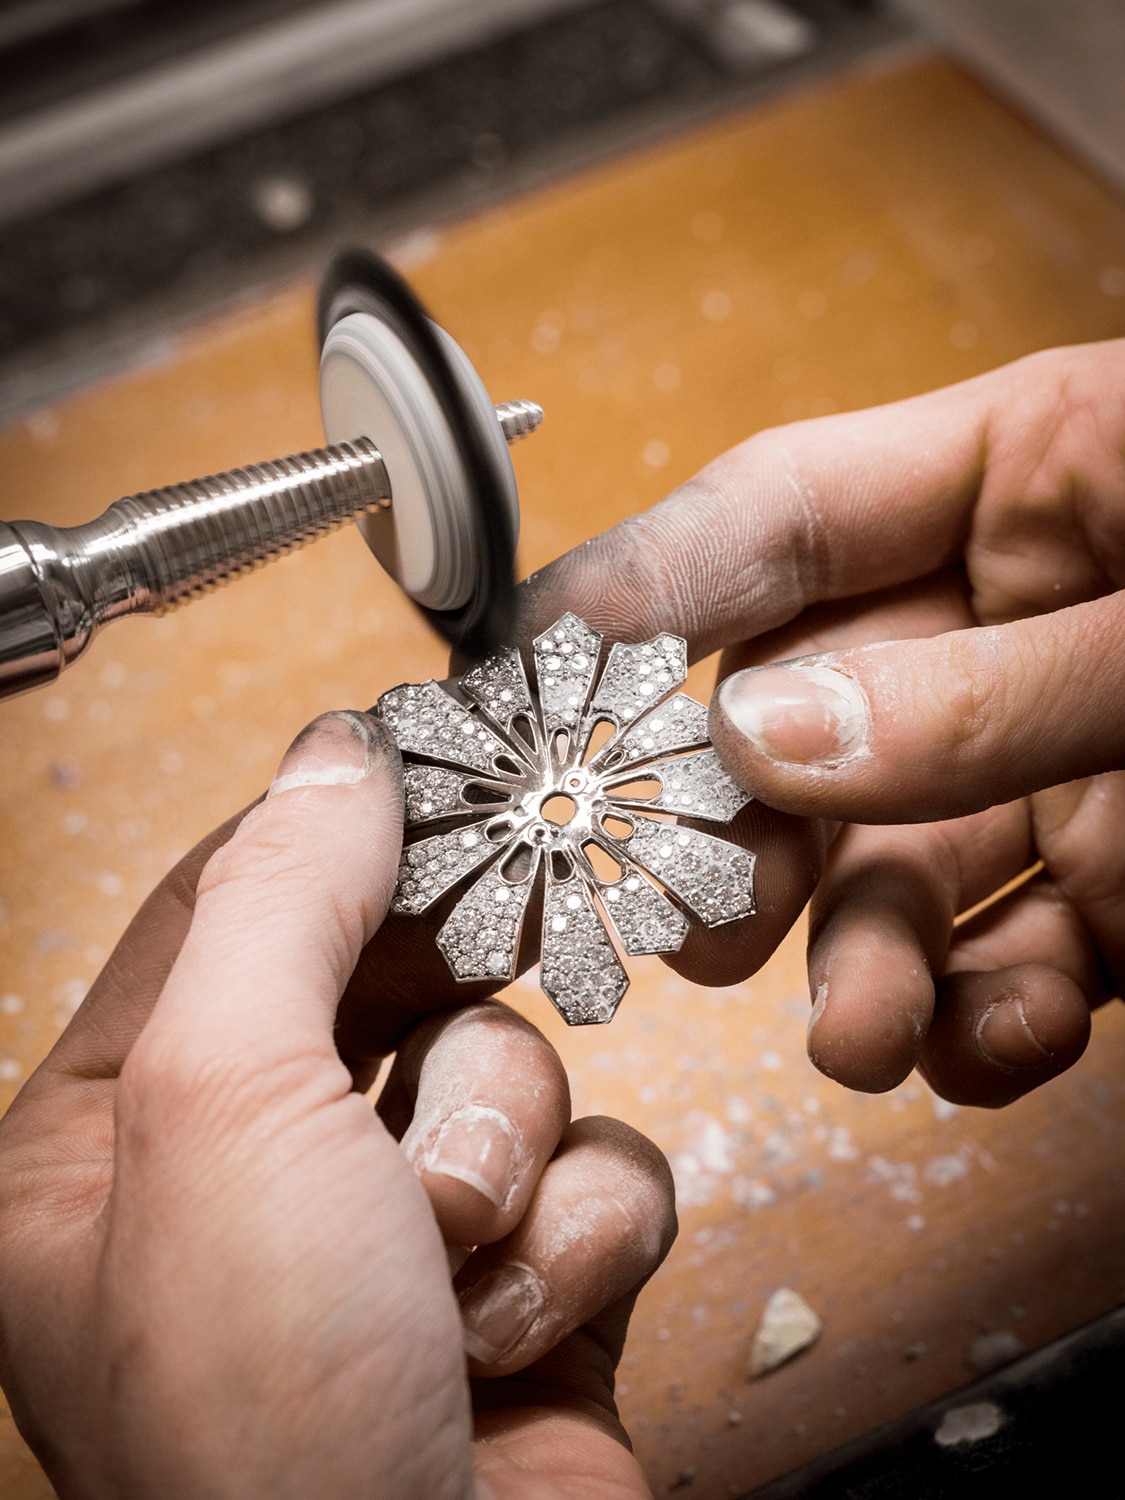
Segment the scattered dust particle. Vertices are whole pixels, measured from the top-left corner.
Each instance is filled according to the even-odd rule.
[[[268,228],[279,234],[288,234],[304,226],[312,216],[315,207],[311,188],[300,175],[279,174],[259,178],[252,184],[249,195],[251,207],[259,220]]]
[[[54,788],[62,790],[69,790],[77,786],[81,778],[79,769],[74,762],[63,760],[51,764],[48,769],[48,779]]]
[[[441,242],[441,236],[437,230],[427,227],[418,227],[393,244],[387,252],[388,258],[401,270],[419,267],[427,264],[435,258]]]
[[[935,1443],[944,1448],[974,1443],[992,1436],[1004,1425],[1005,1415],[995,1402],[985,1401],[952,1408],[944,1413],[941,1423],[934,1435]]]
[[[735,1409],[730,1409],[727,1414],[727,1421],[728,1425],[734,1427],[740,1425],[743,1419],[741,1412]]]
[[[851,1134],[847,1127],[837,1126],[831,1130],[828,1154],[830,1159],[838,1161],[849,1161],[857,1159],[860,1154],[852,1139]]]
[[[743,1209],[753,1211],[776,1204],[778,1197],[776,1191],[766,1183],[756,1180],[750,1180],[739,1176],[734,1179],[732,1186],[732,1195],[736,1204]]]
[[[0,1059],[0,1081],[7,1082],[15,1082],[22,1076],[23,1068],[18,1059],[12,1058]]]
[[[904,1352],[904,1358],[909,1362],[914,1362],[924,1356],[927,1351],[927,1346],[924,1341],[919,1341],[907,1347]]]
[[[921,1231],[925,1226],[925,1219],[923,1215],[919,1214],[911,1214],[906,1218],[905,1223],[906,1227],[912,1231]]]
[[[934,1158],[926,1164],[923,1174],[928,1181],[938,1186],[945,1186],[966,1176],[968,1171],[967,1164],[962,1156],[950,1154]]]
[[[821,1320],[798,1293],[788,1288],[780,1288],[770,1297],[753,1340],[748,1371],[749,1379],[756,1379],[772,1371],[815,1342],[822,1329]]]
[[[689,1465],[682,1468],[676,1477],[668,1487],[670,1492],[686,1488],[693,1484],[696,1472],[695,1466]]]
[[[966,1354],[967,1363],[974,1369],[981,1373],[989,1372],[1009,1362],[1023,1353],[1025,1347],[1022,1340],[1011,1331],[1004,1330],[982,1334],[971,1342]]]

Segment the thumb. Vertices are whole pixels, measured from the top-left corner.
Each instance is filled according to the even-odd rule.
[[[1117,594],[1029,620],[795,659],[737,673],[723,683],[711,709],[713,743],[732,774],[761,801],[785,812],[867,823],[924,822],[965,815],[1053,785],[1122,766],[1125,753],[1125,594]]]
[[[304,1055],[333,1048],[332,1033],[338,1000],[362,949],[382,920],[393,892],[401,841],[401,768],[397,751],[382,723],[366,714],[347,712],[321,715],[300,734],[286,754],[265,799],[246,816],[232,837],[212,855],[200,876],[190,929],[141,1039],[149,1043],[168,1032],[198,1052],[213,1050],[255,1068],[256,1054],[270,1041],[275,1054]]]

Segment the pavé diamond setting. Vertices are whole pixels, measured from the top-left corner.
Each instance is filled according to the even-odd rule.
[[[537,890],[542,890],[541,988],[570,1025],[608,1022],[629,985],[617,946],[629,956],[677,951],[693,919],[709,929],[754,914],[754,854],[728,840],[673,821],[677,816],[724,825],[751,799],[726,772],[708,741],[706,708],[678,690],[686,678],[686,643],[667,633],[639,645],[614,644],[598,677],[602,636],[568,613],[533,642],[537,694],[532,693],[519,651],[507,647],[467,672],[451,690],[433,681],[396,687],[379,698],[378,709],[405,759],[406,837],[392,909],[420,916],[461,883],[468,885],[438,932],[437,943],[458,981],[513,979],[525,917]]]

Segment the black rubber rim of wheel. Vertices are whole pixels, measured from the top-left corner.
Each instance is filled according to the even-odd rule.
[[[481,659],[508,641],[513,614],[515,540],[501,475],[456,376],[434,332],[429,316],[405,281],[390,266],[366,248],[351,247],[336,253],[323,275],[318,300],[318,338],[321,349],[331,326],[353,312],[368,312],[388,325],[406,345],[430,384],[449,423],[469,480],[469,495],[475,510],[473,519],[479,541],[477,576],[468,602],[457,610],[439,611],[417,606],[438,632],[465,658]]]

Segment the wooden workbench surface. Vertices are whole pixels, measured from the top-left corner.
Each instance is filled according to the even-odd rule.
[[[1125,206],[1020,120],[946,63],[925,59],[827,84],[659,146],[441,232],[414,235],[396,254],[426,301],[467,349],[495,397],[532,396],[548,413],[542,432],[515,454],[525,511],[520,564],[525,571],[656,499],[721,449],[765,425],[916,393],[1048,345],[1125,333]],[[683,1231],[671,1258],[641,1299],[621,1371],[623,1412],[658,1495],[677,1485],[706,1500],[735,1494],[973,1376],[968,1350],[982,1332],[1008,1332],[1031,1348],[1117,1304],[1125,1289],[1125,1011],[1116,1004],[1096,1015],[1090,1052],[1069,1075],[998,1115],[943,1106],[914,1078],[881,1098],[850,1096],[813,1071],[802,1050],[808,1002],[798,933],[755,980],[721,993],[698,990],[650,959],[632,963],[633,986],[612,1028],[567,1032],[531,984],[508,993],[557,1043],[572,1074],[577,1111],[617,1113],[654,1137],[675,1162]],[[390,684],[443,674],[443,653],[349,530],[164,620],[127,621],[111,629],[56,687],[2,707],[0,790],[3,826],[0,1088],[6,1101],[50,1045],[148,888],[205,831],[262,789],[293,732],[321,709],[369,704]],[[123,493],[319,443],[310,285],[299,285],[181,340],[156,362],[36,414],[0,436],[4,513],[72,525]],[[744,1379],[749,1340],[768,1295],[780,1285],[797,1288],[825,1321],[815,1348],[755,1385]],[[51,1493],[5,1414],[0,1425],[0,1494],[15,1500]],[[706,695],[706,666],[689,686]]]

